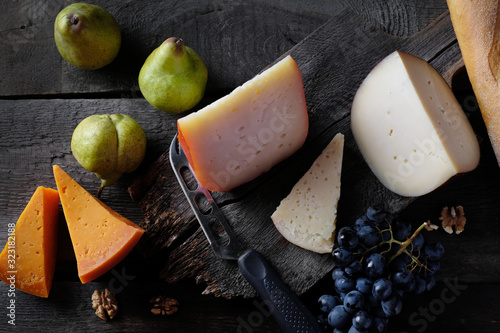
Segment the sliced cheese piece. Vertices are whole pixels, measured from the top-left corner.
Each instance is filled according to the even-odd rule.
[[[199,181],[208,189],[214,191],[228,191],[257,177],[294,153],[304,144],[308,130],[308,117],[302,78],[299,68],[291,56],[288,56],[236,89],[228,95],[218,100],[199,111],[178,119],[178,135],[179,141]]]
[[[56,190],[39,186],[36,190],[15,225],[9,225],[11,232],[4,249],[0,254],[0,279],[11,286],[30,294],[42,297],[48,297],[52,284],[56,263],[56,257],[58,226],[59,202],[59,195]]]
[[[72,244],[75,252],[79,276],[82,283],[86,283],[95,279],[108,271],[121,261],[135,246],[145,231],[129,220],[120,215],[88,192],[58,166],[54,164],[53,169]]]
[[[323,151],[307,172],[296,184],[288,196],[283,199],[271,218],[278,231],[289,241],[305,249],[319,253],[328,253],[333,250],[338,202],[340,197],[341,171],[343,155],[344,135],[338,133]]]
[[[418,196],[431,192],[456,174],[471,171],[478,165],[480,152],[478,141],[468,120],[450,88],[437,71],[425,61],[416,57],[402,52],[396,51],[389,55],[374,68],[362,83],[354,97],[351,113],[351,125],[355,140],[368,165],[381,182],[392,191],[400,195],[411,197]]]

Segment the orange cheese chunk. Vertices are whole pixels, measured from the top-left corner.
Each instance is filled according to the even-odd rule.
[[[8,225],[10,234],[4,249],[0,254],[0,279],[11,286],[30,294],[42,297],[48,297],[51,287],[55,269],[56,259],[59,204],[59,196],[56,190],[39,186],[35,192],[19,218],[16,225]]]
[[[309,121],[302,77],[298,66],[291,56],[287,56],[272,66],[237,88],[227,95],[198,111],[181,118],[177,121],[179,141],[200,183],[212,191],[226,192],[256,178],[293,154],[302,146],[308,133]]]
[[[78,273],[82,284],[93,280],[107,272],[122,260],[135,246],[145,231],[129,220],[117,213],[88,192],[58,166],[54,164],[53,169],[63,209],[77,261]]]

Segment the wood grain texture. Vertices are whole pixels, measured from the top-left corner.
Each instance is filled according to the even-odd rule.
[[[94,114],[117,113],[128,114],[139,122],[147,134],[147,156],[143,163],[148,165],[155,161],[168,146],[171,139],[169,133],[175,133],[175,117],[165,113],[145,111],[150,105],[142,99],[99,99],[84,100],[80,99],[68,100],[0,100],[0,107],[2,111],[0,150],[1,161],[0,166],[0,187],[12,190],[0,192],[1,225],[6,226],[8,222],[16,221],[37,185],[56,188],[52,172],[52,164],[58,164],[86,189],[95,195],[100,181],[91,173],[81,167],[71,153],[70,141],[73,131],[77,124],[86,117]],[[138,175],[143,169],[139,168],[135,174],[127,174],[116,186],[105,188],[101,199],[118,211],[126,211],[129,219],[137,223],[142,219],[141,212],[127,194],[126,189],[132,178]],[[4,243],[8,236],[6,232],[0,232],[0,243]],[[17,121],[21,115],[30,122]]]
[[[164,154],[175,131],[176,116],[159,113],[141,98],[136,81],[138,70],[148,53],[169,34],[179,32],[189,45],[205,56],[211,75],[208,94],[199,108],[221,96],[251,77],[284,53],[301,51],[292,48],[308,35],[347,8],[361,17],[362,23],[350,30],[331,25],[333,38],[342,38],[333,49],[321,47],[331,36],[304,39],[312,53],[331,55],[329,59],[321,60],[321,54],[300,66],[311,73],[317,68],[323,68],[308,85],[308,90],[322,101],[312,103],[316,132],[297,158],[284,162],[273,172],[229,195],[216,195],[216,199],[233,224],[254,215],[265,220],[271,209],[257,210],[252,208],[277,203],[336,131],[346,126],[352,90],[333,98],[326,98],[339,86],[351,89],[365,74],[348,75],[347,64],[366,73],[390,47],[381,44],[382,50],[377,50],[382,35],[393,46],[421,56],[439,70],[453,87],[481,142],[481,161],[478,169],[455,179],[436,191],[413,201],[400,215],[416,225],[429,218],[437,224],[442,206],[463,204],[468,220],[462,235],[448,235],[442,231],[425,234],[427,239],[442,241],[446,248],[437,285],[430,293],[405,300],[402,313],[390,321],[389,332],[497,332],[500,319],[496,298],[500,293],[498,252],[500,176],[473,93],[464,70],[458,47],[451,31],[444,0],[409,0],[373,1],[259,0],[237,1],[210,0],[166,1],[90,1],[106,7],[119,18],[125,36],[122,50],[115,64],[96,72],[81,71],[63,62],[53,43],[53,21],[58,11],[71,1],[11,0],[4,2],[0,17],[0,193],[0,245],[7,239],[7,224],[15,222],[37,185],[55,186],[51,169],[52,163],[58,163],[88,190],[96,194],[99,183],[95,176],[82,169],[72,157],[69,145],[72,130],[86,115],[119,112],[136,117],[148,134],[148,155],[141,168],[104,192],[103,200],[122,214],[151,230],[138,247],[114,269],[94,282],[83,285],[78,281],[71,245],[62,214],[57,267],[52,292],[47,300],[16,292],[16,330],[23,332],[164,332],[233,332],[248,327],[254,332],[280,332],[275,321],[258,309],[258,299],[235,297],[229,300],[214,296],[235,287],[212,282],[219,272],[220,262],[215,265],[210,249],[186,203],[182,203],[168,168],[161,169],[154,164],[168,165]],[[369,182],[357,180],[366,174],[351,169],[344,176],[339,225],[352,224],[350,217],[364,209],[357,204]],[[95,317],[90,300],[93,289],[116,288],[121,311],[115,321],[104,322]],[[159,294],[175,297],[182,303],[179,312],[171,317],[152,316],[148,299]],[[317,302],[319,295],[333,291],[331,279],[328,273],[300,296],[313,312],[318,313]],[[345,152],[350,156],[343,169],[349,169],[360,156],[352,142]],[[9,301],[8,286],[2,283],[0,287],[0,307],[5,308]],[[12,331],[3,309],[0,332]],[[449,283],[456,280],[465,290],[450,294]],[[276,194],[263,193],[259,190],[268,182]],[[356,23],[359,18],[342,17],[343,22]],[[291,247],[278,239],[275,233],[270,237],[284,247]],[[184,249],[198,252],[197,258],[184,253]],[[328,109],[323,128],[320,114]],[[383,193],[376,191],[372,198],[375,203]],[[326,70],[331,64],[337,67],[332,73]],[[457,296],[443,302],[442,296]],[[173,201],[180,205],[164,207]],[[388,202],[400,202],[396,196]],[[324,84],[333,78],[335,84]],[[421,315],[427,309],[430,317]]]
[[[207,86],[207,95],[218,94],[233,88],[252,77],[256,72],[300,41],[328,19],[327,13],[303,11],[300,7],[293,11],[286,7],[263,2],[229,1],[190,0],[186,1],[148,1],[147,6],[141,1],[109,1],[103,4],[98,1],[88,1],[102,5],[115,17],[122,30],[122,47],[115,61],[104,68],[94,71],[81,70],[69,64],[60,56],[53,40],[54,20],[60,10],[72,2],[59,0],[47,2],[39,0],[31,2],[7,2],[5,8],[7,20],[0,21],[0,72],[7,74],[0,81],[0,96],[29,96],[36,95],[110,93],[120,96],[141,96],[137,81],[139,71],[148,55],[166,39],[172,36],[183,38],[185,43],[199,53],[206,63],[210,74]]]
[[[260,310],[259,300],[243,299],[226,300],[209,296],[197,297],[200,290],[186,282],[171,288],[160,282],[146,282],[137,277],[122,288],[117,284],[118,315],[115,319],[105,322],[95,316],[90,300],[92,292],[97,289],[102,290],[112,282],[112,275],[106,280],[82,285],[78,282],[55,281],[53,288],[52,298],[58,301],[39,299],[23,293],[17,295],[16,324],[25,331],[41,332],[89,332],[93,331],[110,332],[189,332],[197,333],[214,332],[245,332],[251,330],[256,333],[282,332],[270,315]],[[498,309],[493,300],[477,295],[497,295],[500,291],[498,284],[471,284],[451,275],[445,282],[438,283],[433,291],[421,296],[413,297],[406,302],[400,315],[392,319],[387,333],[416,332],[425,328],[425,332],[449,332],[458,331],[466,333],[491,332],[492,320],[499,320]],[[180,304],[179,311],[171,316],[156,316],[151,313],[149,299],[159,295],[176,298]],[[482,308],[484,312],[464,311],[469,308]],[[6,331],[10,329],[3,321],[0,327]],[[454,292],[449,285],[461,288]],[[441,301],[444,294],[448,302]],[[485,302],[491,306],[485,307]]]
[[[410,203],[413,199],[397,196],[381,185],[365,163],[356,146],[350,130],[349,114],[351,101],[360,83],[373,67],[387,55],[397,49],[413,54],[433,63],[439,71],[445,73],[456,67],[459,56],[441,58],[440,53],[458,52],[456,48],[446,52],[454,42],[454,36],[449,17],[443,13],[428,27],[419,33],[406,38],[394,37],[363,23],[362,19],[350,10],[343,10],[284,55],[291,54],[297,62],[302,73],[309,115],[309,136],[300,151],[259,178],[230,193],[216,193],[216,197],[232,227],[242,242],[263,253],[281,274],[283,279],[297,294],[302,294],[332,269],[333,263],[329,255],[319,255],[302,249],[284,240],[274,227],[269,217],[291,188],[336,133],[341,132],[346,136],[342,180],[342,194],[338,212],[338,220],[342,223],[350,223],[363,213],[368,206],[378,205],[392,212],[400,211]],[[256,294],[247,282],[242,279],[235,264],[218,260],[212,252],[206,250],[204,235],[198,232],[169,253],[169,261],[161,274],[170,284],[195,276],[198,281],[203,281],[208,285],[204,292],[226,297],[239,295],[249,297]],[[166,198],[157,189],[173,188],[175,181],[166,152],[149,172],[156,176],[145,175],[151,184],[151,189],[132,185],[130,191],[133,197],[140,198],[140,204],[146,217],[141,224],[155,241],[147,243],[159,245],[160,249],[169,248],[177,230],[181,229],[181,236],[192,227],[192,215],[183,220],[176,217],[189,214],[182,196],[170,196]],[[178,264],[189,259],[197,258],[196,263],[188,269]],[[173,233],[165,236],[165,230],[157,225],[162,225]],[[147,198],[141,191],[146,189]],[[157,209],[160,202],[163,208]],[[347,60],[351,65],[345,67]]]
[[[371,24],[375,26],[380,30],[395,36],[408,37],[418,33],[430,24],[439,16],[448,9],[445,1],[421,1],[417,0],[397,1],[374,0],[369,2],[361,0],[341,0],[340,2],[353,9],[356,13],[364,18]]]

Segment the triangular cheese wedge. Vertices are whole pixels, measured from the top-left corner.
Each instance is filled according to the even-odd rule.
[[[48,297],[51,287],[55,269],[56,260],[59,204],[59,196],[56,190],[42,187],[38,187],[19,218],[14,228],[13,224],[8,224],[10,235],[4,249],[0,254],[0,279],[9,285],[30,294],[42,297]]]
[[[282,200],[279,206],[271,217],[278,231],[290,242],[305,249],[319,253],[327,253],[333,250],[335,228],[338,202],[340,197],[341,174],[344,140],[344,136],[339,133],[333,139],[316,160],[307,172],[296,184],[288,196]]]
[[[117,213],[88,192],[58,166],[54,164],[53,169],[63,209],[77,261],[78,271],[81,282],[85,283],[95,279],[108,271],[121,261],[135,246],[145,231],[132,222]]]

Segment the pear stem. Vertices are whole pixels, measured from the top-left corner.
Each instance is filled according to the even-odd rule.
[[[79,16],[73,13],[67,15],[67,19],[69,20],[71,30],[75,32],[76,33],[80,32],[82,28],[82,23]]]
[[[105,187],[101,184],[97,192],[97,198],[99,199],[101,195],[104,188]]]

